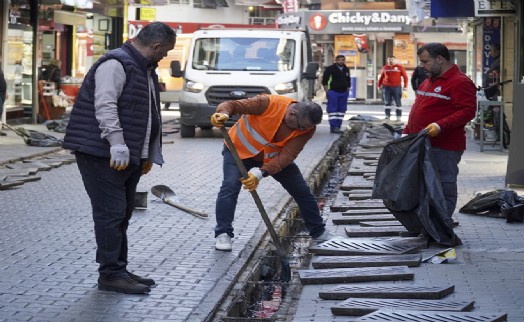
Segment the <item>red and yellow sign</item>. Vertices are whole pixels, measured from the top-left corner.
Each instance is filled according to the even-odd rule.
[[[396,59],[396,62],[406,68],[410,69],[416,67],[418,63],[416,60],[415,44],[412,42],[409,34],[402,34],[398,35],[395,35],[394,40],[393,55]]]

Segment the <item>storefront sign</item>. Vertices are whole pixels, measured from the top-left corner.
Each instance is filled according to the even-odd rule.
[[[296,12],[298,7],[298,1],[296,0],[282,0],[282,5],[283,11],[284,13],[291,12]]]
[[[482,16],[512,16],[516,15],[517,5],[516,0],[475,0],[475,16],[481,17]]]
[[[311,34],[329,34],[373,32],[410,32],[411,28],[410,24],[411,20],[407,11],[402,10],[388,11],[375,11],[371,10],[361,11],[349,10],[351,11],[316,11],[298,12],[291,14],[283,14],[277,18],[276,23],[279,28],[303,28],[306,24],[310,29]]]
[[[493,63],[495,58],[491,56],[490,51],[491,45],[496,44],[500,46],[500,38],[501,32],[500,28],[501,24],[501,17],[485,17],[483,23],[483,49],[482,60],[483,74],[484,76]],[[487,78],[483,81],[486,82]]]
[[[141,7],[142,8],[137,8],[137,19],[139,20],[143,20],[152,21],[156,20],[156,10],[155,8]]]

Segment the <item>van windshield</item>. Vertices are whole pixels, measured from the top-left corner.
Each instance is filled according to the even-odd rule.
[[[192,60],[192,68],[198,70],[237,71],[285,71],[292,70],[294,66],[296,42],[292,39],[258,38],[231,38],[201,38],[196,40]]]

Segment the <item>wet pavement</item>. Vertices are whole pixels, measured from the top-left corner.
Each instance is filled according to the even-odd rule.
[[[181,139],[177,133],[164,136],[164,155],[167,163],[161,168],[157,166],[140,181],[139,190],[148,192],[153,185],[164,184],[174,189],[181,204],[209,213],[209,220],[197,218],[167,205],[149,193],[147,209],[135,211],[129,230],[130,252],[129,271],[156,279],[158,285],[149,295],[139,296],[98,291],[96,285],[98,275],[95,260],[95,243],[89,202],[75,164],[66,164],[45,172],[37,172],[41,179],[0,192],[0,224],[2,228],[0,255],[0,321],[212,321],[215,312],[263,237],[266,230],[249,193],[240,193],[236,215],[233,251],[229,253],[215,251],[213,233],[215,200],[221,180],[221,156],[222,142],[219,131],[197,131],[197,139]],[[417,284],[455,284],[455,293],[449,296],[475,300],[475,310],[508,313],[509,321],[524,321],[524,307],[520,304],[524,291],[521,269],[524,259],[524,241],[522,237],[523,224],[508,224],[502,219],[456,214],[455,218],[460,224],[455,230],[465,244],[457,248],[457,260],[447,264],[424,264],[413,269]],[[487,151],[480,153],[478,143],[471,139],[460,165],[458,206],[465,204],[475,193],[504,187],[507,151]],[[309,285],[304,287],[301,294],[293,297],[297,312],[288,316],[288,321],[349,321],[348,317],[334,317],[329,308],[335,302],[319,299],[318,291],[335,285]],[[331,133],[325,119],[296,162],[308,178],[339,137]],[[0,167],[9,161],[57,151],[57,148],[26,147],[22,139],[7,129],[8,137],[0,137]],[[290,198],[273,179],[263,180],[258,190],[268,214],[273,217],[286,206]],[[382,106],[350,105],[347,116],[362,114],[382,117]],[[344,235],[343,227],[334,226],[328,215],[327,223],[337,234]],[[164,112],[164,119],[175,118],[176,112]],[[44,132],[44,125],[23,126]],[[58,137],[63,134],[48,132]]]

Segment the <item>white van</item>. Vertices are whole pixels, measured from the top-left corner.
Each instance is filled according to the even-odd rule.
[[[312,61],[312,50],[307,32],[296,30],[291,31],[271,29],[207,29],[194,32],[189,52],[189,58],[182,71],[180,61],[172,61],[171,66],[171,76],[184,78],[184,83],[179,102],[181,117],[181,126],[180,133],[182,137],[195,137],[195,127],[206,129],[211,128],[210,118],[220,103],[227,100],[234,100],[252,97],[262,93],[284,95],[299,101],[312,99],[318,64]]]

